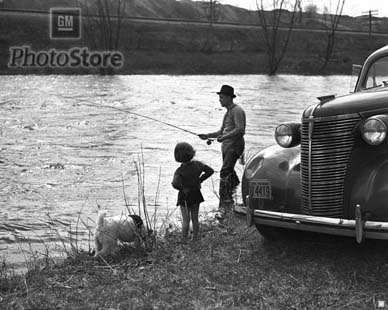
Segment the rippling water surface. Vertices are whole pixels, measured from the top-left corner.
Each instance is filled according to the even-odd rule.
[[[159,223],[167,218],[172,221],[178,214],[175,209],[176,192],[170,185],[173,172],[178,166],[173,157],[173,150],[177,142],[187,141],[197,149],[197,159],[204,161],[218,171],[221,164],[220,146],[216,142],[209,146],[196,136],[159,123],[108,107],[123,109],[158,119],[197,133],[203,133],[218,130],[225,110],[221,108],[216,93],[222,84],[234,85],[237,96],[235,101],[245,109],[247,116],[246,150],[251,154],[274,143],[273,132],[278,123],[288,121],[300,121],[301,113],[304,108],[317,102],[316,96],[332,94],[342,95],[350,91],[350,76],[332,76],[328,77],[285,75],[274,77],[258,75],[210,76],[172,76],[148,75],[144,76],[0,76],[0,251],[9,262],[22,265],[31,253],[58,245],[61,236],[73,235],[81,244],[89,244],[90,233],[88,228],[93,228],[98,205],[117,214],[125,211],[125,198],[133,210],[138,210],[138,198],[137,175],[134,162],[144,162],[146,199],[151,217],[156,212]],[[212,189],[218,189],[218,175],[214,175],[213,182],[209,180],[203,184],[203,193],[206,201],[200,206],[205,213],[217,207],[217,199]],[[239,165],[238,172],[241,176],[242,169]]]

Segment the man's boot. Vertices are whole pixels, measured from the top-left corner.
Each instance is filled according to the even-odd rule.
[[[231,181],[230,174],[229,176],[225,178],[221,178],[220,183],[220,188],[219,192],[220,196],[219,208],[221,212],[226,213],[228,213],[232,211],[232,207],[234,202],[233,197],[233,190],[231,186]]]

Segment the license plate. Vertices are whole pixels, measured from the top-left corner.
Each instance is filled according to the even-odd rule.
[[[268,180],[256,180],[250,182],[249,191],[250,197],[252,198],[271,199],[272,199],[271,186],[270,181]]]

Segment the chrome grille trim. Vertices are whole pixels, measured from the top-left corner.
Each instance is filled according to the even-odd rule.
[[[301,178],[302,210],[304,214],[319,216],[334,217],[343,217],[344,189],[344,183],[347,167],[354,143],[354,136],[353,132],[354,128],[361,118],[358,114],[353,114],[336,117],[321,118],[306,118],[302,120],[301,157]],[[311,140],[309,140],[309,129],[311,136]],[[311,148],[311,154],[308,153]]]

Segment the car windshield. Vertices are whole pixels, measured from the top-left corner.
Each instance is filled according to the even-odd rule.
[[[363,88],[365,89],[382,86],[382,85],[387,86],[388,80],[388,56],[381,58],[374,63],[372,65],[369,69],[368,73],[365,80]]]

